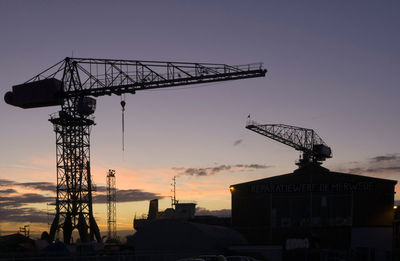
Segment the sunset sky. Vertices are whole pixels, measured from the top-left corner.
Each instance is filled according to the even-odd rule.
[[[170,206],[172,176],[177,176],[177,196],[180,200],[197,202],[200,213],[229,214],[230,203],[229,185],[290,172],[297,168],[294,164],[300,154],[295,150],[245,129],[246,115],[261,123],[280,123],[315,129],[333,150],[333,158],[326,161],[323,165],[332,170],[398,180],[400,168],[400,87],[400,15],[400,3],[395,1],[153,1],[26,1],[4,0],[0,3],[0,93],[1,97],[15,85],[20,84],[68,56],[78,57],[239,64],[262,62],[268,71],[266,77],[213,84],[192,88],[145,91],[126,96],[125,129],[125,152],[121,147],[121,117],[120,96],[97,97],[96,123],[91,136],[91,162],[93,179],[98,189],[94,213],[101,230],[106,232],[106,205],[101,202],[108,169],[116,169],[117,199],[117,230],[132,230],[132,218],[147,213],[149,200],[159,196],[161,210]],[[56,177],[55,136],[48,115],[58,111],[58,107],[25,110],[7,105],[2,99],[0,106],[0,230],[14,232],[29,223],[32,231],[48,230],[49,213],[54,212],[54,206],[46,204],[54,202]]]

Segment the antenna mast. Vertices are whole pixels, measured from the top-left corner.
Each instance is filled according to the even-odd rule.
[[[115,170],[113,170],[109,169],[107,176],[107,214],[108,236],[108,240],[113,240],[117,239],[116,230],[116,189],[115,174]]]
[[[24,236],[29,238],[30,236],[30,225],[24,225],[24,227],[20,227],[19,230],[20,233],[23,233]]]
[[[176,176],[174,176],[172,180],[173,180],[173,183],[171,184],[173,187],[173,191],[172,189],[173,195],[171,202],[171,205],[173,209],[174,207],[178,202],[176,199]]]

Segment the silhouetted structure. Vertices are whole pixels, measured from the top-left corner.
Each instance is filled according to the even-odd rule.
[[[396,181],[350,174],[332,172],[316,164],[310,164],[298,169],[291,173],[234,185],[231,186],[232,200],[232,219],[233,227],[244,234],[252,244],[283,245],[286,260],[300,260],[290,258],[309,253],[315,252],[320,255],[322,251],[333,251],[360,259],[354,260],[385,260],[386,256],[390,256],[392,248],[392,233],[394,194],[394,189]]]
[[[115,170],[110,169],[107,175],[107,214],[108,236],[108,240],[115,240],[117,239],[116,228],[116,187],[115,174]]]
[[[149,206],[148,218],[149,220],[153,220],[157,218],[158,216],[158,199],[154,199],[150,201]]]
[[[28,238],[30,237],[30,225],[24,225],[24,227],[20,227],[19,230],[20,233],[23,233],[24,236]]]
[[[310,163],[319,164],[328,158],[332,157],[331,148],[326,145],[326,144],[318,135],[314,130],[305,128],[281,124],[260,124],[249,118],[246,123],[246,128],[274,140],[294,148],[295,149],[302,152],[302,156],[297,164],[301,167]]]
[[[133,236],[127,237],[127,245],[135,249],[135,254],[143,259],[150,260],[160,260],[171,261],[186,257],[193,257],[198,255],[211,254],[223,254],[230,246],[247,244],[247,240],[239,233],[231,228],[194,223],[179,219],[159,219],[152,222],[134,234]]]
[[[0,258],[4,257],[3,256],[2,253],[20,253],[18,254],[27,253],[33,251],[35,247],[35,241],[21,234],[17,233],[18,234],[13,234],[2,236],[0,236]],[[9,256],[5,256],[6,258]]]
[[[393,232],[393,248],[394,253],[393,256],[393,260],[400,260],[400,210],[399,205],[395,205],[394,210]],[[395,203],[398,204],[398,202]]]
[[[149,204],[149,210],[147,218],[139,218],[139,219],[135,217],[133,222],[133,226],[135,230],[140,230],[144,227],[156,220],[165,219],[191,220],[195,219],[195,211],[196,203],[181,203],[177,200],[175,200],[174,208],[168,208],[160,213],[158,210],[158,199],[152,199]]]
[[[7,92],[4,97],[6,103],[23,108],[33,108],[60,105],[62,109],[49,120],[53,123],[56,134],[57,164],[57,188],[56,213],[50,231],[50,238],[54,239],[56,231],[63,230],[64,242],[69,245],[73,229],[78,229],[81,241],[85,242],[96,237],[97,241],[101,241],[99,230],[93,215],[92,204],[92,188],[90,170],[90,130],[94,123],[93,115],[96,105],[95,97],[114,94],[119,95],[127,93],[133,94],[137,91],[186,85],[259,77],[265,76],[266,70],[262,68],[262,64],[253,64],[238,66],[231,66],[223,64],[197,63],[162,62],[82,58],[66,58],[23,84],[14,86],[12,92]]]

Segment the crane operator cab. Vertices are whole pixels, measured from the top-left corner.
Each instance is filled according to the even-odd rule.
[[[320,159],[317,159],[322,161],[328,158],[330,158],[332,157],[332,153],[331,148],[323,144],[317,144],[313,146],[313,151],[314,155],[315,155]]]
[[[78,99],[77,109],[78,113],[82,114],[86,116],[90,115],[94,113],[96,108],[96,99],[89,97],[82,97]]]

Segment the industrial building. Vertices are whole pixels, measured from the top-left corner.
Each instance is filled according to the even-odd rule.
[[[299,254],[309,254],[313,252],[319,255],[324,251],[330,251],[341,253],[347,257],[351,256],[351,260],[391,260],[393,242],[394,194],[397,181],[343,173],[333,172],[317,164],[310,163],[290,173],[234,185],[230,186],[232,197],[232,224],[235,229],[245,235],[252,245],[278,245],[283,247],[283,260],[299,260]]]

